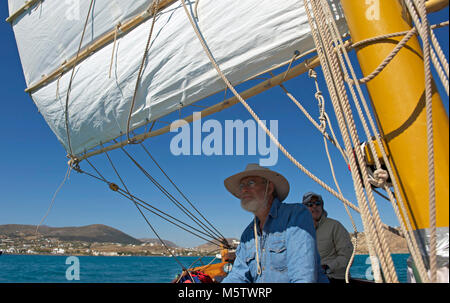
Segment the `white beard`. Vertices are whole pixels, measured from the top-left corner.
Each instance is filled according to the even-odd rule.
[[[267,208],[269,200],[266,196],[263,200],[259,200],[255,198],[251,200],[245,202],[244,204],[242,200],[241,201],[241,207],[245,210],[253,213],[256,214],[256,212],[260,211]]]
[[[254,198],[244,203],[241,199],[241,206],[243,209],[253,213],[256,215],[256,213],[267,208],[269,201],[268,196],[267,198],[268,186],[269,184],[267,183],[264,195],[264,198],[261,200],[256,199],[258,198]]]

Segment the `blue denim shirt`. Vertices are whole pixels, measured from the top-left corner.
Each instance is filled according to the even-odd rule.
[[[288,204],[282,203],[275,198],[261,233],[257,217],[259,257],[261,270],[261,275],[257,275],[257,263],[253,220],[243,232],[240,243],[236,251],[236,258],[231,271],[222,283],[287,283],[304,282],[308,283],[329,282],[320,265],[320,257],[317,249],[315,231],[311,214],[303,204]]]

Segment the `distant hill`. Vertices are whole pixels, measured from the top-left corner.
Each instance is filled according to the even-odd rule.
[[[161,245],[161,241],[159,239],[153,238],[140,238],[139,240],[143,243],[158,245]],[[163,241],[168,247],[172,247],[175,248],[179,247],[179,246],[172,242],[167,240],[163,240]]]
[[[47,238],[54,238],[63,241],[77,241],[105,243],[137,244],[142,244],[142,242],[118,230],[108,226],[99,224],[92,225],[77,227],[56,227],[40,226],[38,232],[39,235]],[[36,229],[36,225],[23,225],[9,224],[7,225],[0,225],[0,235],[7,236],[13,238],[35,236]]]

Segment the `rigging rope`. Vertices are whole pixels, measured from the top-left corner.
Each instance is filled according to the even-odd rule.
[[[448,96],[449,94],[449,66],[441,47],[433,31],[432,30],[438,28],[450,25],[449,24],[449,20],[438,24],[435,24],[430,27],[431,31],[430,32],[433,46],[437,50],[431,49],[431,58],[434,65],[438,74],[442,84]],[[353,44],[350,48],[358,48],[365,45],[382,40],[390,38],[410,34],[412,30],[414,34],[418,33],[417,26],[411,29],[411,30],[389,34],[378,36],[363,40]],[[358,80],[361,84],[361,81],[366,82],[371,80],[366,78]],[[418,18],[414,19],[418,22]],[[391,53],[389,56],[393,55]],[[346,80],[351,81],[346,78]],[[388,59],[387,57],[385,61]]]
[[[409,231],[405,227],[394,197],[392,193],[386,185],[384,188],[388,194],[394,210],[400,223],[403,234],[404,234],[414,260],[417,260],[417,254],[418,248],[414,237],[409,233],[412,229],[409,219],[406,215],[406,221]],[[367,103],[360,87],[359,82],[354,82],[358,91],[360,97],[364,106],[365,111],[368,118],[378,144],[379,144],[382,155],[390,175],[394,176],[390,163],[380,137],[375,126],[375,124],[368,108]],[[392,179],[394,189],[399,199],[399,203],[401,206],[403,213],[406,214],[405,208],[404,203],[397,184],[395,178]],[[355,73],[345,48],[342,47],[342,51],[354,79],[356,79]],[[342,45],[343,43],[339,36],[337,27],[332,16],[330,19],[334,29],[335,39]],[[370,139],[369,146],[373,155],[375,155],[375,162],[378,169],[381,167],[376,156],[376,151]],[[346,69],[345,64],[341,63],[346,78],[349,78],[348,73]],[[419,262],[423,273],[424,268],[422,260],[420,257]],[[359,110],[359,114],[364,125],[366,125],[362,114]],[[354,97],[354,101],[359,109],[358,99]],[[365,130],[368,138],[370,137],[369,132]],[[354,95],[352,86],[350,89]]]
[[[137,209],[153,232],[161,243],[166,249],[169,253],[176,261],[181,267],[183,271],[186,270],[182,263],[179,261],[166,244],[161,238],[155,229],[149,221],[136,202],[132,199],[133,202]],[[108,160],[112,167],[115,173],[121,182],[125,189],[129,196],[130,194],[130,190],[129,192],[128,188],[118,172],[110,157],[108,153],[106,151],[106,155],[108,159]]]
[[[332,139],[329,134],[324,130],[321,127],[311,116],[301,104],[286,88],[281,82],[279,85],[285,93],[298,108],[302,111],[305,116],[313,125],[315,127],[321,132],[324,137],[337,147],[346,163],[348,162],[347,157],[339,144],[339,143],[336,138],[333,131],[331,129],[333,137]],[[270,72],[271,76],[274,77],[273,73]]]
[[[397,184],[395,178],[392,178],[394,189],[399,199],[399,203],[405,216],[404,217],[409,230],[407,230],[402,219],[403,219],[399,212],[395,199],[392,193],[386,185],[384,187],[390,198],[394,210],[401,225],[402,230],[408,244],[412,256],[419,268],[419,271],[425,282],[428,279],[423,262],[419,252],[416,240],[412,232],[412,228],[407,215],[402,197],[399,192],[399,189]],[[390,175],[394,177],[390,163],[382,144],[379,134],[378,134],[363,94],[362,93],[358,82],[355,82],[366,112],[370,122],[378,144],[379,144],[382,155]],[[328,14],[330,22],[333,25],[335,38],[335,43],[339,39],[341,46],[343,43],[339,36],[339,32],[331,14],[331,10],[328,10]],[[346,59],[352,73],[354,80],[356,77],[345,48],[341,47],[343,53]],[[376,155],[376,152],[371,141],[369,141],[369,145],[373,154]],[[348,77],[345,65],[340,61],[347,79]],[[438,27],[446,25],[449,22],[445,22],[432,27]],[[355,97],[354,100],[359,110],[358,100]],[[362,114],[359,112],[363,124],[365,124]],[[379,169],[380,166],[375,155],[376,164]],[[379,39],[379,37],[374,38],[376,39],[369,39],[364,41]],[[366,134],[370,133],[366,129]],[[408,32],[408,31],[401,33],[403,34]],[[350,85],[350,89],[353,90],[353,89]],[[390,35],[394,37],[394,34]]]
[[[62,187],[66,182],[66,181],[70,176],[70,174],[72,169],[69,165],[64,178],[60,185],[59,185],[52,198],[51,202],[47,211],[43,218],[41,220],[39,224],[37,225],[35,233],[37,237],[39,227],[40,227],[50,212],[54,204],[56,197],[56,196]]]
[[[426,14],[426,9],[424,0],[416,0],[414,1],[420,15],[422,22],[418,21],[417,15],[415,13],[412,9],[411,0],[407,0],[406,3],[412,14],[417,26],[421,25],[421,30],[419,30],[423,44],[425,80],[426,112],[427,139],[428,155],[428,173],[429,195],[429,200],[430,236],[430,262],[431,282],[437,282],[437,275],[436,234],[436,204],[435,181],[434,154],[433,125],[432,97],[433,93],[433,87],[430,60],[431,53],[430,42],[430,30],[428,20]]]
[[[363,223],[370,239],[369,243],[373,240],[375,251],[379,258],[382,268],[384,269],[387,282],[397,282],[397,279],[391,256],[387,256],[384,252],[389,250],[381,228],[381,224],[371,190],[367,190],[368,201],[363,190],[363,186],[367,189],[371,186],[368,180],[367,170],[364,164],[362,155],[359,148],[352,149],[351,141],[355,146],[359,146],[359,139],[357,134],[344,85],[343,80],[336,55],[333,50],[330,34],[325,25],[324,15],[322,9],[316,1],[305,1],[305,6],[315,42],[318,47],[319,54],[327,83],[333,104],[344,140],[351,167],[355,189],[360,207]],[[315,20],[312,19],[309,3],[314,13]],[[358,172],[358,163],[362,174],[362,181]],[[370,214],[369,204],[375,216],[374,218]]]
[[[121,148],[122,150],[132,161],[144,174],[160,191],[184,213],[192,220],[201,228],[212,238],[220,237],[221,236],[214,235],[214,232],[206,226],[200,222],[201,221],[197,218],[188,210],[159,183],[127,152],[124,148]]]
[[[312,68],[309,72],[309,77],[314,79],[315,84],[316,88],[315,98],[317,99],[319,107],[319,115],[320,113],[319,120],[322,122],[320,128],[324,132],[325,132],[326,124],[328,124],[331,133],[334,140],[330,140],[338,149],[342,155],[344,160],[347,164],[348,166],[348,157],[343,150],[338,141],[334,131],[327,113],[324,108],[325,104],[325,102],[317,80],[317,74]]]
[[[408,236],[402,223],[401,219],[395,200],[385,183],[384,188],[388,193],[390,197],[391,202],[399,220],[401,223],[403,232]],[[372,119],[369,111],[368,111],[366,102],[360,90],[359,83],[356,83],[357,88],[364,105],[364,107],[368,116],[375,134],[377,132]],[[334,35],[335,43],[340,43],[336,40],[339,40],[342,46],[343,43],[339,36],[339,32],[335,23],[331,16],[331,12],[332,11],[328,10],[328,16],[334,28]],[[356,78],[354,71],[351,64],[345,49],[341,47],[351,71],[354,78]],[[358,112],[362,121],[364,126],[365,126],[365,122],[360,110],[359,109],[358,101],[355,95],[352,91],[353,97],[354,95],[354,100],[358,108]],[[384,173],[384,171],[380,169],[380,165],[377,156],[375,159],[376,165],[378,168],[377,173],[382,172]],[[376,155],[373,145],[371,141],[369,141],[369,145],[372,153]],[[389,165],[389,161],[388,161],[383,148],[381,148],[385,160]],[[341,64],[344,70],[347,79],[348,75],[346,71],[345,66],[342,62],[341,58]],[[379,145],[383,146],[380,141],[379,135],[375,135],[376,138]],[[365,127],[366,134],[370,137],[369,133]],[[388,164],[388,170],[390,171],[392,170]],[[397,192],[398,190],[394,181],[394,187],[396,188]],[[381,182],[379,183],[383,183],[383,178],[380,178]],[[369,180],[369,182],[374,183],[373,180]],[[408,247],[412,247],[409,243]],[[352,90],[354,89],[351,86],[350,88]]]
[[[194,16],[197,20],[198,18],[198,7],[200,0],[196,0],[195,6],[194,9]]]
[[[356,48],[366,44],[393,37],[404,35],[404,37],[396,46],[392,51],[372,73],[365,77],[357,80],[360,83],[366,83],[375,78],[392,60],[397,54],[406,44],[410,40],[412,36],[418,33],[417,27],[413,27],[411,30],[407,31],[384,35],[360,41],[352,45],[352,48]],[[447,61],[433,31],[430,31],[433,44],[436,48],[436,52],[431,48],[431,58],[441,81],[448,96],[449,94],[449,86],[448,77],[449,69]],[[431,29],[448,25],[448,21],[431,26]],[[353,85],[353,79],[346,78],[346,81]],[[444,70],[442,69],[441,65],[443,66]]]
[[[108,184],[109,188],[135,203],[161,218],[174,225],[212,244],[216,245],[220,247],[220,244],[207,239],[199,235],[200,234],[210,237],[214,240],[216,240],[209,235],[193,227],[186,223],[179,220],[155,207],[146,202],[130,193],[125,191],[115,184],[110,182],[106,179],[100,174],[100,178],[94,175],[81,169],[77,163],[74,163],[73,169],[80,173],[82,173]],[[192,229],[191,231],[182,226],[182,224]],[[92,164],[88,162],[94,169],[94,170],[98,171]],[[194,229],[197,233],[192,232]],[[180,225],[172,221],[180,223]]]
[[[69,119],[68,114],[69,98],[70,94],[76,66],[74,65],[72,69],[71,75],[67,92],[65,106],[65,122],[68,145],[70,153],[70,157],[74,158],[73,152],[71,144],[70,134],[69,127]],[[88,12],[86,16],[86,18],[80,41],[79,46],[77,51],[76,60],[78,59],[85,33],[91,12],[93,6],[94,0],[91,0]]]
[[[391,202],[395,212],[398,218],[409,247],[414,260],[419,268],[420,275],[423,277],[423,281],[426,281],[428,278],[421,257],[417,257],[418,253],[418,249],[416,241],[414,237],[411,233],[412,228],[403,203],[401,195],[399,194],[398,185],[396,184],[395,177],[391,180],[393,181],[394,189],[399,199],[399,203],[405,216],[404,217],[409,229],[408,231],[404,226],[401,215],[399,213],[398,208],[395,202],[395,199],[389,189],[386,186],[385,189],[390,197]],[[366,102],[361,92],[360,93],[359,83],[355,82],[355,83],[364,105],[364,107],[371,123],[374,133],[377,133],[376,129],[367,108]],[[387,166],[389,172],[391,176],[393,176],[392,169],[387,158],[384,148],[380,148],[383,155],[383,158]],[[378,133],[375,137],[380,147],[384,147],[381,142]],[[370,140],[369,145],[371,149],[373,154],[376,155],[376,154]],[[349,62],[347,55],[343,47],[342,46],[342,51],[346,57],[347,62]],[[377,40],[381,37],[378,37],[362,41],[365,42],[372,40]],[[444,23],[433,26],[435,27],[442,26],[446,24]],[[354,76],[354,71],[351,69],[354,79],[356,79],[356,76]],[[346,73],[344,64],[342,64],[345,73]],[[408,33],[409,31],[401,33],[396,34],[401,34]],[[395,36],[395,34],[390,34],[389,36]],[[350,67],[350,69],[352,64],[348,63]],[[443,81],[444,87],[446,83]],[[381,36],[382,39],[385,36]],[[375,155],[375,161],[377,158]],[[377,162],[377,168],[379,165]],[[339,31],[335,30],[336,33]],[[336,28],[334,24],[332,25]],[[337,36],[340,34],[335,34]],[[361,44],[360,42],[356,44]],[[357,99],[354,100],[357,102]]]
[[[130,131],[130,127],[132,115],[139,87],[143,69],[146,62],[153,31],[156,20],[156,15],[158,12],[159,4],[160,0],[156,0],[156,2],[152,2],[152,3],[148,10],[149,11],[153,5],[153,16],[150,30],[143,57],[142,60],[138,73],[134,92],[131,104],[127,122],[127,139],[129,144],[135,143],[132,138],[131,139],[129,135]]]
[[[312,35],[315,42],[318,53],[321,59],[322,68],[328,84],[330,81],[329,70],[323,47],[318,36],[318,32],[315,29],[314,25],[308,5],[305,0],[304,3],[312,31]],[[344,132],[345,126],[343,119],[342,114],[339,107],[336,102],[335,90],[329,87],[330,94],[332,97],[333,106],[335,110],[336,116],[338,120],[340,129],[342,134],[347,134]],[[370,239],[374,236],[369,232],[366,237],[367,244],[369,249],[370,258],[372,261],[377,260],[375,256],[374,251],[371,240]],[[374,273],[375,281],[380,282],[381,278],[379,271],[378,262],[372,262],[372,269]],[[367,226],[367,221],[366,217],[361,214],[362,219],[365,226]],[[348,136],[344,136],[344,142],[345,138],[348,143]],[[352,150],[348,156],[353,155]],[[350,171],[354,172],[355,171],[351,166],[352,170]],[[354,161],[354,156],[350,159]],[[346,146],[348,145],[346,142]]]
[[[326,125],[328,124],[331,132],[332,132],[334,140],[337,142],[331,123],[325,110],[325,101],[322,93],[319,87],[317,78],[317,74],[314,70],[310,70],[309,77],[314,79],[316,88],[315,98],[317,99],[319,107],[319,113],[320,115],[319,120],[322,121],[321,126],[321,130],[325,132]],[[344,204],[345,209],[350,219],[353,229],[354,233],[353,248],[352,254],[347,265],[345,273],[345,279],[346,283],[349,283],[349,277],[350,269],[352,265],[357,249],[357,236],[358,232],[355,223],[351,214],[346,204]],[[343,194],[337,180],[335,174],[333,163],[330,155],[326,138],[324,136],[323,140],[325,149],[329,163],[333,179],[335,183],[336,187],[341,195]],[[338,149],[343,153],[341,148],[338,143],[337,143]],[[345,156],[344,159],[348,164],[348,162]]]
[[[215,250],[208,251],[203,254],[193,262],[192,262],[188,268],[190,269],[199,261],[201,262],[203,267],[206,267],[212,264],[217,258],[217,256],[216,256],[206,265],[202,264],[204,263],[200,260],[212,254],[216,254],[220,252],[220,249],[213,249]]]
[[[141,145],[144,150],[161,171],[166,177],[169,181],[182,196],[189,204],[210,226],[216,233],[215,234],[219,237],[221,237],[225,242],[227,247],[229,243],[226,243],[226,239],[202,214],[193,204],[179,188],[172,180],[162,168],[150,153],[146,147],[141,143]]]
[[[363,78],[358,80],[358,82],[363,84],[368,82],[375,78],[378,74],[380,74],[383,70],[392,60],[397,54],[406,44],[410,39],[416,32],[415,28],[412,28],[403,38],[396,46],[392,51],[375,70],[367,76]],[[353,82],[353,80],[349,79],[348,80],[349,82]]]
[[[342,195],[340,188],[335,175],[334,169],[328,148],[327,141],[328,140],[336,146],[341,153],[346,163],[348,164],[347,158],[344,152],[340,146],[332,128],[330,120],[324,109],[324,103],[323,96],[319,88],[317,80],[317,74],[314,70],[310,69],[309,76],[315,80],[316,90],[315,96],[319,104],[319,108],[321,125],[318,125],[316,122],[298,101],[286,89],[282,83],[280,86],[287,95],[299,108],[318,130],[323,134],[324,138],[324,143],[327,156],[329,161],[330,167],[334,181],[339,192]],[[349,272],[355,256],[357,248],[357,236],[358,232],[352,216],[349,210],[347,205],[343,203],[346,211],[351,221],[355,236],[353,242],[353,249],[351,257],[347,265],[345,275],[346,282],[349,283]],[[326,123],[328,123],[331,132],[333,136],[333,139],[331,139],[326,131],[325,132]]]

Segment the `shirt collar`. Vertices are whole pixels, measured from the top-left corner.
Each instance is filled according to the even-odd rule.
[[[281,204],[281,203],[277,197],[275,197],[272,204],[269,214],[270,217],[276,218],[278,214],[278,210]]]
[[[278,214],[278,210],[281,204],[281,203],[277,197],[275,197],[272,203],[271,208],[269,212],[268,217],[276,218]],[[255,216],[256,220],[256,222],[258,223],[258,227],[260,222],[260,221],[258,217]],[[267,218],[266,221],[267,223]]]

